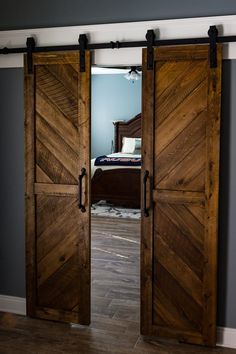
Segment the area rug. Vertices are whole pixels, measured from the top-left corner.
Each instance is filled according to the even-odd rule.
[[[111,204],[109,204],[104,201],[100,201],[97,203],[92,205],[91,208],[91,214],[95,216],[112,217],[121,218],[140,219],[141,215],[141,210],[139,209],[133,209],[121,207],[118,207]]]

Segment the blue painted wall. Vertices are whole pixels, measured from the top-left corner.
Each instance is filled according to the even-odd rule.
[[[92,80],[92,147],[91,153],[92,157],[111,153],[111,143],[114,137],[114,127],[112,122],[115,120],[128,120],[141,112],[141,79],[133,83],[124,78],[123,74],[117,74],[109,75],[105,75],[93,75]]]

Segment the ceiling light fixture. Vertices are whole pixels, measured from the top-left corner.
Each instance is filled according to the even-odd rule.
[[[124,76],[125,78],[133,83],[135,83],[133,82],[139,80],[141,76],[139,72],[137,71],[137,67],[135,66],[131,66],[131,70],[126,74]]]

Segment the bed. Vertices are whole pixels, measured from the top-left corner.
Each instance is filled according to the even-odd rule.
[[[137,151],[131,154],[127,154],[121,153],[124,140],[123,138],[141,138],[141,114],[138,115],[126,122],[114,122],[114,147],[115,153],[110,155],[105,156],[102,160],[103,166],[94,166],[94,162],[92,159],[91,166],[92,177],[91,184],[91,200],[93,204],[102,200],[117,206],[122,206],[130,208],[140,208],[140,192],[141,156],[141,150],[137,152]],[[116,158],[124,156],[131,160],[140,159],[140,163],[132,166],[106,166],[104,161],[106,157]]]

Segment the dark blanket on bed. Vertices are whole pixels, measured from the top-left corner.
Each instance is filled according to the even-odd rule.
[[[133,157],[109,157],[104,155],[104,156],[97,157],[95,161],[95,166],[136,166],[141,166],[141,158]]]

